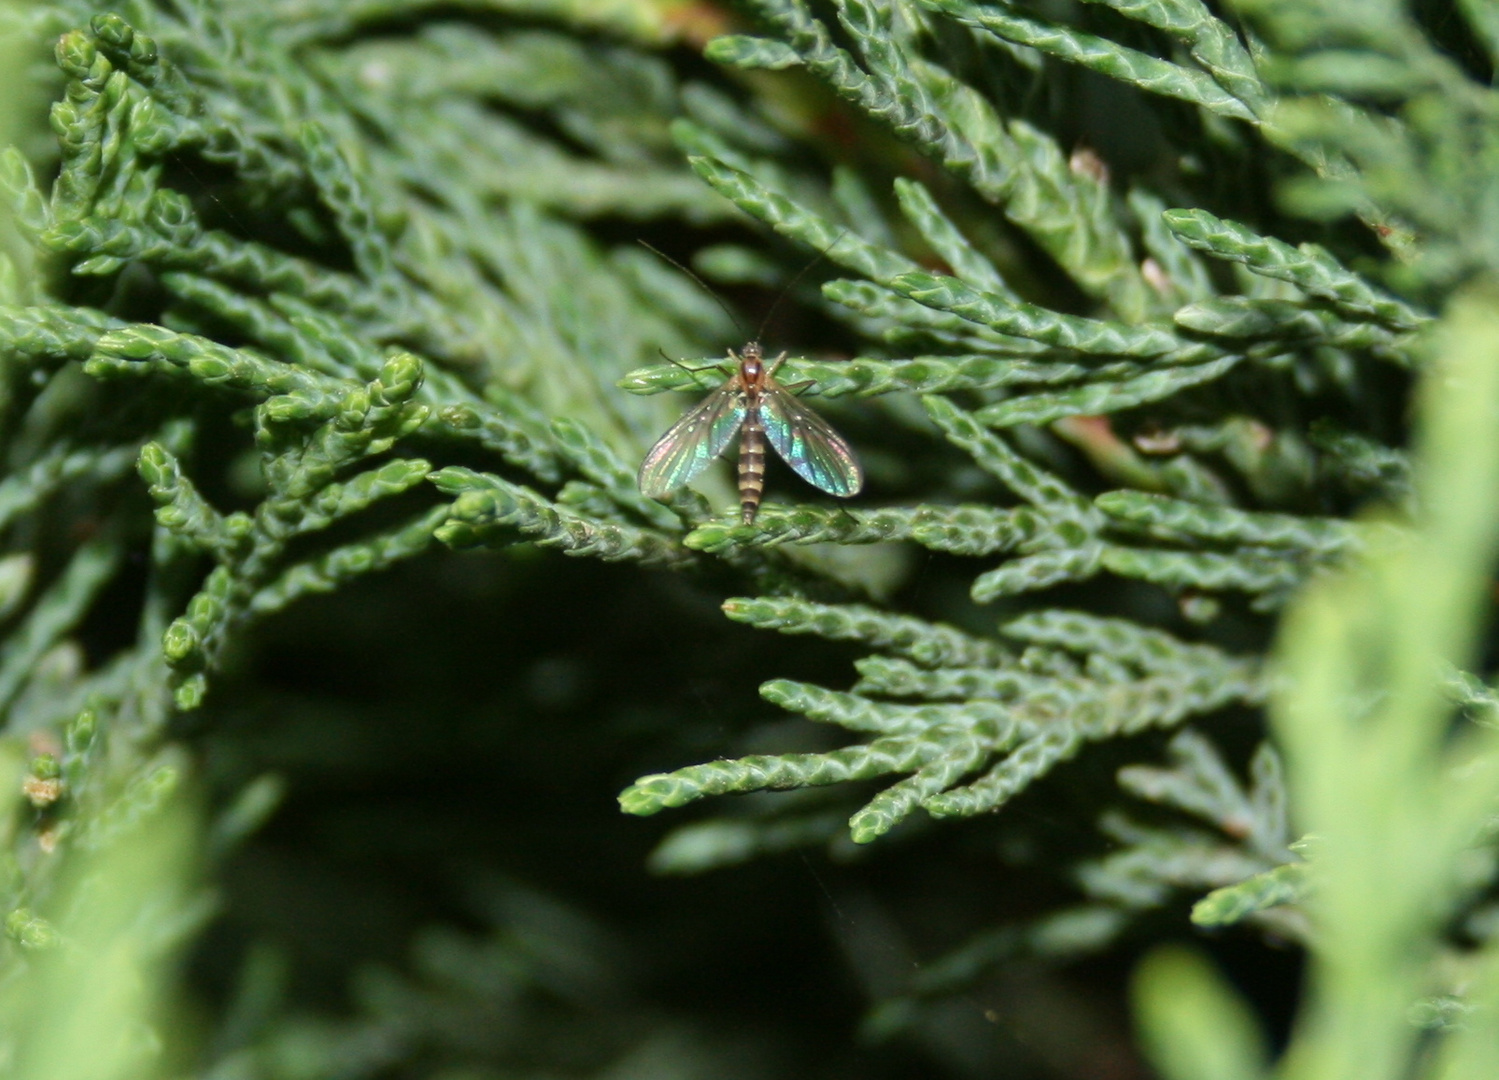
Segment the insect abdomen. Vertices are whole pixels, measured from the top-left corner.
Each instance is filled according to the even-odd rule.
[[[738,484],[741,501],[742,522],[747,525],[753,523],[762,497],[764,484],[765,442],[764,432],[757,410],[751,409],[744,422],[740,434],[740,450],[738,464]]]

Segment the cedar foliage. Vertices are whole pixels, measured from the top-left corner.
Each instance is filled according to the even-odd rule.
[[[1493,205],[1499,18],[1476,0],[1437,15],[1381,0],[1012,2],[751,0],[735,11],[666,1],[441,3],[50,1],[2,11],[15,119],[0,165],[6,204],[0,262],[1,790],[6,790],[0,1058],[17,1077],[1091,1075],[1128,1048],[1117,1011],[1079,996],[1131,955],[1140,1050],[1163,1077],[1487,1077],[1499,1072],[1493,828],[1496,698],[1483,648],[1495,550],[1499,226]],[[780,373],[860,447],[870,484],[857,501],[833,505],[779,472],[755,524],[742,525],[720,477],[655,503],[634,483],[638,458],[681,408],[662,391],[711,389],[742,326],[640,237],[679,255],[794,352]],[[1263,942],[1306,951],[1308,977],[1288,1036],[1184,941],[1216,942],[1266,998],[1292,985]]]

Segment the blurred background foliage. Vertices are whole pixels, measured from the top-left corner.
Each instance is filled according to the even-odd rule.
[[[1098,2],[562,0],[44,3],[4,6],[0,253],[0,578],[3,820],[0,1069],[30,1078],[736,1077],[1484,1077],[1496,1075],[1491,647],[1495,417],[1495,15],[1487,4]],[[635,463],[689,399],[723,379],[717,357],[753,334],[793,353],[782,374],[859,447],[869,491],[835,508],[774,463],[757,525],[738,525],[725,473],[657,505],[635,491]]]

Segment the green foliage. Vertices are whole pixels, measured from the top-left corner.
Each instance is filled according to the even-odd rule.
[[[1216,1080],[1252,1080],[1265,1074],[1267,1054],[1254,1017],[1204,958],[1184,949],[1167,947],[1147,957],[1137,974],[1140,1033],[1162,1075],[1169,1080],[1209,1078]]]
[[[1186,646],[1168,635],[1124,622],[1053,610],[1015,620],[1003,628],[1007,637],[1032,646],[1022,654],[989,654],[980,679],[972,678],[975,650],[945,645],[952,630],[938,626],[894,626],[874,613],[823,607],[758,611],[731,600],[730,616],[792,633],[809,633],[882,645],[928,668],[911,672],[888,655],[871,656],[861,664],[863,693],[839,693],[780,680],[761,687],[765,699],[814,720],[880,736],[867,744],[816,754],[759,756],[690,767],[671,774],[641,778],[620,797],[625,811],[645,815],[717,794],[821,785],[902,773],[911,775],[885,790],[849,820],[853,839],[861,844],[882,836],[920,806],[939,818],[990,812],[1091,741],[1179,723],[1183,718],[1260,696],[1261,690],[1253,668],[1206,646]],[[958,687],[986,690],[960,703],[942,703]],[[867,696],[871,692],[885,698],[927,697],[929,704],[907,705]],[[958,780],[986,769],[978,779],[959,786]]]
[[[731,1045],[633,1003],[603,1024],[624,993],[592,969],[596,928],[524,887],[487,880],[474,925],[383,951],[342,1020],[296,1009],[287,952],[257,943],[197,1046],[142,1064],[168,1027],[158,1004],[170,960],[209,912],[193,891],[300,790],[278,772],[309,749],[291,735],[251,754],[233,731],[257,647],[318,594],[353,594],[418,565],[554,568],[568,556],[651,569],[649,592],[714,591],[729,621],[798,638],[799,677],[761,681],[760,696],[793,720],[634,751],[538,751],[548,782],[653,768],[618,796],[629,815],[713,806],[660,839],[650,866],[681,875],[810,847],[849,861],[951,835],[1008,835],[1020,801],[1089,823],[1081,847],[1026,836],[1067,897],[951,938],[913,975],[869,982],[869,1035],[932,1034],[942,1003],[1020,957],[1068,960],[1156,927],[1247,927],[1308,948],[1314,977],[1285,1060],[1269,1066],[1255,1020],[1196,953],[1153,951],[1135,980],[1143,1044],[1165,1077],[1491,1076],[1499,971],[1493,957],[1495,693],[1478,671],[1494,559],[1492,342],[1499,236],[1493,212],[1495,19],[1472,2],[1440,28],[1385,0],[1292,4],[1239,0],[1230,19],[1193,0],[1095,0],[1067,7],[958,0],[747,0],[743,24],[694,5],[509,0],[494,5],[126,2],[116,14],[52,0],[1,12],[15,57],[52,49],[50,143],[18,130],[0,157],[0,528],[3,837],[0,1056],[26,1076],[71,1076],[86,1011],[117,1054],[94,1075],[316,1076],[578,1074],[714,1075]],[[732,323],[686,274],[632,245],[636,233],[662,234],[708,278],[810,314],[777,379],[828,407],[865,459],[869,491],[834,507],[773,472],[770,503],[746,526],[712,483],[657,503],[637,490],[637,461],[677,411],[655,394],[722,384],[722,354]],[[446,725],[482,675],[419,644],[379,659],[420,670],[422,719]],[[658,688],[698,663],[773,676],[745,635],[716,653],[699,639],[637,659]],[[1072,127],[1047,102],[1067,97],[1152,132],[1133,148],[1096,121]],[[590,614],[612,636],[643,616],[619,589]],[[562,1066],[515,1033],[535,1026],[587,1050]],[[450,746],[450,765],[519,748]],[[1415,386],[1421,441],[1408,453],[1406,400]],[[684,34],[720,71],[667,47]]]

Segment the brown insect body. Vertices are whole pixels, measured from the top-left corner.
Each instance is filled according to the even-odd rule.
[[[767,371],[763,361],[762,349],[757,341],[749,341],[744,347],[742,354],[729,353],[739,360],[738,376],[747,405],[746,416],[740,432],[740,445],[737,472],[737,483],[741,501],[742,522],[747,525],[753,523],[763,496],[765,463],[765,432],[759,413],[759,398],[767,379],[785,356],[784,351]]]

